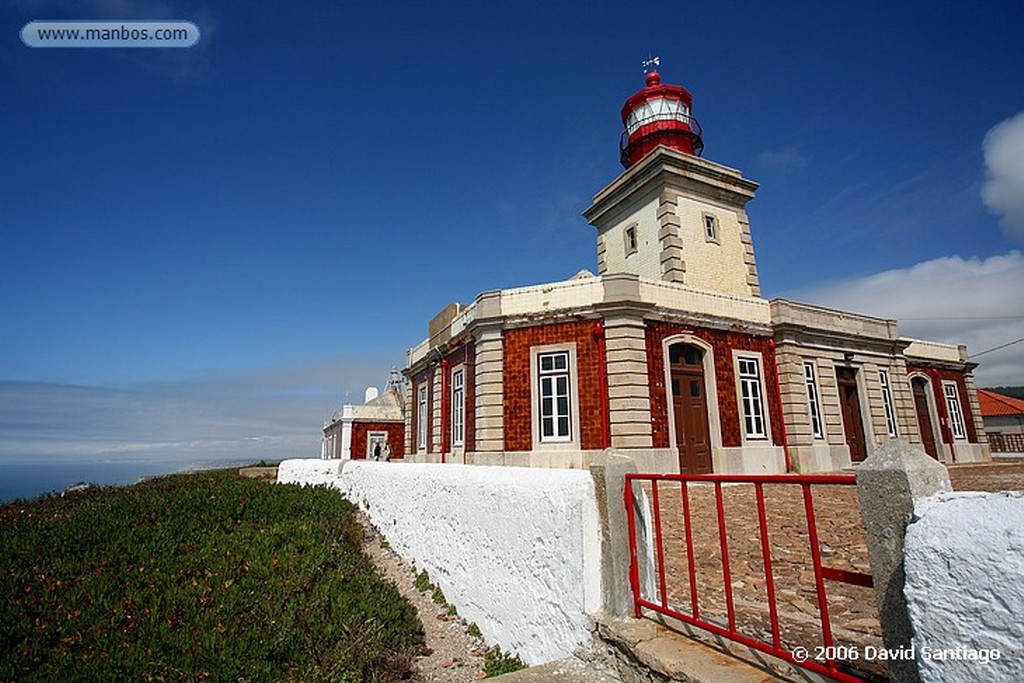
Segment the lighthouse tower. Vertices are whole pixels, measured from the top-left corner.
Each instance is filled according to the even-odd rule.
[[[693,97],[684,87],[662,83],[659,73],[647,72],[644,87],[627,99],[620,113],[624,127],[620,143],[620,160],[626,170],[598,194],[583,215],[597,230],[598,272],[602,275],[623,274],[741,297],[760,297],[760,290],[748,217],[745,208],[758,186],[739,171],[699,157],[704,147],[702,129],[692,115]]]
[[[628,99],[622,109],[621,116],[625,128],[620,143],[621,164],[627,169],[660,144],[699,157],[703,149],[702,132],[698,122],[691,116],[693,97],[684,87],[662,84],[658,71],[651,71],[646,76],[646,86]]]

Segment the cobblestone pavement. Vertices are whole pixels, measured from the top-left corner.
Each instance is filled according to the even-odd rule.
[[[787,651],[803,646],[812,652],[824,642],[802,487],[794,484],[767,484],[763,488],[781,647]],[[755,490],[752,484],[723,484],[721,488],[735,623],[738,632],[769,644],[773,642]],[[714,484],[690,483],[688,491],[694,549],[693,573],[699,617],[726,627],[729,623]],[[811,491],[823,567],[870,574],[855,486],[813,485]],[[663,481],[658,487],[665,570],[664,590],[669,605],[686,615],[694,614],[680,483]],[[880,630],[873,592],[870,588],[825,580],[825,595],[834,646],[881,646]],[[987,490],[1024,489],[1024,458],[979,465],[954,465],[949,468],[954,490]],[[866,673],[881,674],[884,670],[879,662],[861,669]],[[662,589],[657,579],[653,595],[646,596],[657,603]],[[649,497],[653,496],[650,485],[645,485]]]

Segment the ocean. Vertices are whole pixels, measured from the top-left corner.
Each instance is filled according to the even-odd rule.
[[[85,482],[97,485],[126,485],[136,483],[142,478],[184,471],[235,466],[244,463],[223,461],[190,464],[185,466],[179,461],[146,461],[134,460],[124,461],[54,460],[50,459],[9,461],[0,459],[0,505],[16,499],[31,499],[47,493],[59,492],[76,483]]]

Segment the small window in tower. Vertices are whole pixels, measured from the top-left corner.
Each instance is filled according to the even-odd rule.
[[[719,242],[718,221],[715,215],[704,213],[703,218],[706,242],[720,243]]]
[[[637,229],[637,225],[631,225],[625,229],[624,234],[625,255],[628,256],[637,252],[638,250]]]

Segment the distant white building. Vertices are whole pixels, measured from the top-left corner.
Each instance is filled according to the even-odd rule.
[[[404,454],[404,402],[402,394],[402,380],[396,369],[392,369],[391,377],[383,393],[379,394],[375,387],[367,388],[363,405],[345,404],[324,424],[321,459],[402,459]]]

